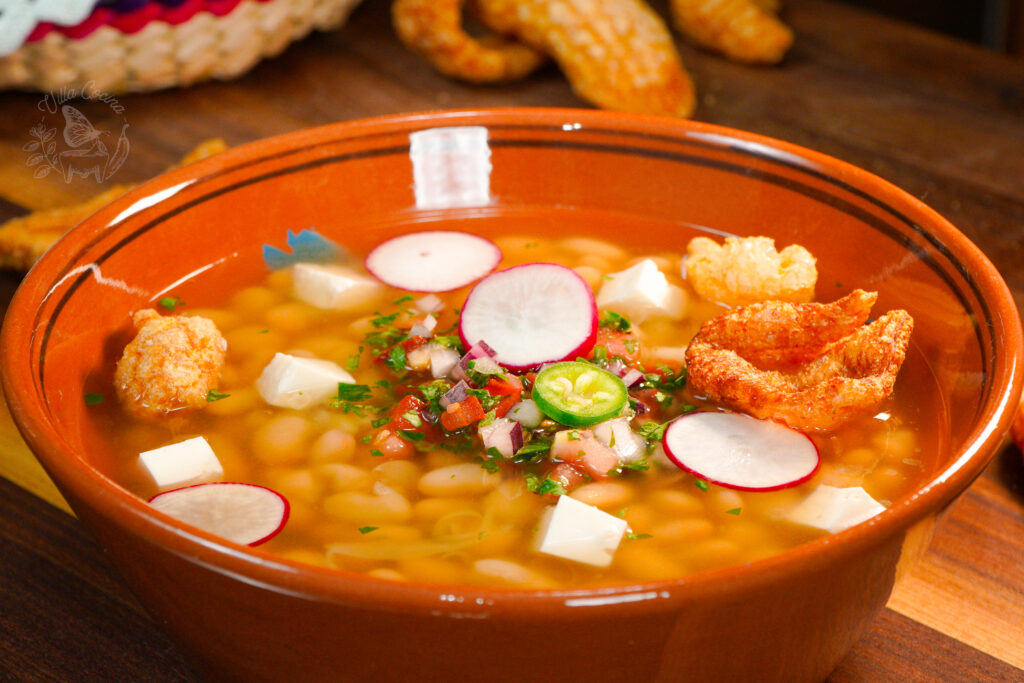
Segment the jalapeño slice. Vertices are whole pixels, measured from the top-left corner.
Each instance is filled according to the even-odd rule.
[[[537,374],[532,393],[532,397],[543,413],[553,420],[570,427],[581,427],[601,422],[618,416],[628,401],[627,388],[618,376],[592,364],[579,361],[567,361],[553,364],[543,369]]]

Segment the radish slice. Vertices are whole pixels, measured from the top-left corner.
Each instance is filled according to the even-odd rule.
[[[384,242],[371,251],[365,261],[366,269],[384,283],[399,289],[421,292],[440,292],[453,290],[470,284],[494,270],[502,258],[501,250],[487,239],[471,234],[448,231],[426,231],[404,235]]]
[[[494,358],[508,369],[519,371],[536,367],[544,363],[560,361],[588,355],[594,346],[598,324],[596,303],[589,285],[570,268],[550,263],[532,263],[493,273],[482,280],[471,291],[464,304],[460,319],[460,336],[466,349],[484,339],[494,350]]]
[[[769,420],[762,420],[735,413],[700,412],[681,417],[670,424],[664,435],[664,448],[669,459],[679,467],[704,480],[732,489],[751,491],[764,491],[788,488],[807,481],[819,467],[820,457],[814,442],[805,434]]]
[[[261,486],[242,483],[214,482],[176,489],[158,494],[149,501],[153,507],[176,519],[239,544],[254,546],[265,542],[280,532],[288,519],[290,507],[286,499],[277,492]]]

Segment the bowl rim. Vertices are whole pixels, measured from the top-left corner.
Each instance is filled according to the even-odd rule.
[[[944,506],[968,487],[993,456],[1010,425],[1022,389],[1024,358],[1020,318],[1007,285],[987,257],[956,228],[927,205],[882,178],[834,157],[766,136],[701,122],[595,110],[512,107],[508,108],[425,111],[354,120],[292,132],[245,144],[144,182],[82,222],[46,254],[24,279],[9,307],[0,336],[0,376],[13,418],[27,443],[73,507],[79,500],[128,532],[213,571],[273,590],[318,600],[389,610],[477,616],[498,612],[523,618],[577,613],[557,607],[587,607],[589,613],[614,610],[617,614],[675,609],[696,597],[755,590],[782,577],[814,572],[886,542]],[[930,233],[939,236],[977,281],[979,294],[993,309],[991,334],[1002,342],[992,364],[991,390],[958,457],[915,493],[902,498],[876,517],[839,534],[823,537],[761,560],[672,579],[589,588],[529,590],[393,581],[300,563],[255,548],[241,546],[186,527],[157,511],[75,455],[65,457],[57,429],[47,418],[28,371],[32,313],[60,276],[76,249],[141,200],[234,163],[258,160],[339,132],[356,139],[372,134],[454,125],[496,125],[532,123],[551,128],[622,131],[650,138],[716,137],[738,146],[769,151],[857,188],[869,188],[873,195],[903,210]]]

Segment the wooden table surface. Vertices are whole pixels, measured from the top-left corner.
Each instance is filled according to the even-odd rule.
[[[1005,277],[1020,307],[1024,302],[1024,63],[838,4],[816,0],[789,0],[785,16],[797,32],[796,46],[778,69],[738,66],[680,43],[680,51],[697,84],[701,101],[695,118],[769,135],[839,157],[892,181],[945,215],[984,250]],[[109,183],[138,181],[155,174],[203,139],[220,136],[231,145],[323,123],[382,114],[438,108],[500,106],[581,106],[556,69],[550,67],[526,81],[502,87],[471,87],[440,78],[394,39],[385,0],[365,0],[341,30],[309,37],[240,79],[155,94],[119,97],[131,144],[128,160]],[[0,680],[109,681],[187,681],[195,679],[174,646],[136,602],[66,506],[18,436],[5,407],[0,407]],[[829,680],[838,681],[1024,681],[1024,467],[1020,451],[1008,444],[944,519],[926,556],[897,588],[887,608]],[[35,179],[22,148],[40,115],[38,94],[0,93],[0,220],[87,197],[98,190],[93,179],[65,183],[62,178]],[[20,281],[17,273],[0,271],[0,312]]]

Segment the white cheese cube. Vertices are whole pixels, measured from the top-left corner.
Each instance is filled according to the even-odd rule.
[[[600,442],[614,451],[619,458],[620,463],[627,464],[641,460],[645,454],[646,448],[646,440],[634,432],[630,427],[628,418],[616,418],[596,425],[592,428],[594,435]]]
[[[337,393],[339,383],[355,384],[355,380],[351,375],[335,363],[330,361],[292,356],[278,352],[264,369],[256,383],[257,389],[263,399],[269,404],[285,408],[302,409],[324,401]]]
[[[139,458],[140,463],[161,490],[212,481],[224,476],[222,466],[209,444],[203,437],[196,437],[184,441],[140,453]]]
[[[875,500],[861,487],[838,488],[826,485],[819,485],[809,496],[789,511],[787,518],[792,522],[825,530],[831,533],[837,533],[867,520],[887,509]]]
[[[303,301],[319,308],[347,311],[356,311],[373,305],[383,290],[382,285],[376,280],[341,266],[306,263],[299,263],[293,267],[293,289],[296,296]]]
[[[564,495],[559,497],[557,504],[546,511],[538,531],[536,548],[539,552],[599,567],[609,566],[627,528],[627,521],[608,514],[592,506]]]
[[[682,318],[686,303],[685,294],[680,287],[670,284],[653,260],[646,259],[623,271],[609,275],[602,285],[596,299],[598,307],[602,310],[612,310],[623,314],[638,323],[650,317],[661,316],[676,319]]]

